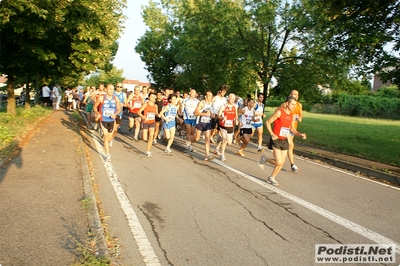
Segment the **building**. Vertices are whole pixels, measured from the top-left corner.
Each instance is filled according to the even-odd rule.
[[[133,91],[135,86],[140,86],[140,88],[145,87],[143,86],[150,87],[151,84],[147,82],[142,82],[138,80],[137,80],[126,79],[122,81],[124,89],[127,89],[129,91]]]

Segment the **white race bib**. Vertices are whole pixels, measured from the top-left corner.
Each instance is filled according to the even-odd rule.
[[[290,128],[288,128],[282,127],[280,131],[279,136],[283,137],[287,137],[290,133]]]
[[[233,127],[233,120],[225,120],[225,124],[224,122],[225,127]]]
[[[147,113],[147,119],[150,120],[155,120],[155,113]]]
[[[201,123],[209,123],[211,120],[212,119],[208,116],[202,116],[200,120]]]
[[[142,103],[140,102],[134,102],[133,108],[134,106],[135,110],[137,108],[141,108],[142,107]]]
[[[193,114],[188,114],[188,119],[195,119],[195,115]]]
[[[103,111],[103,116],[106,117],[111,117],[112,114],[114,114],[114,109],[112,108],[104,108]]]

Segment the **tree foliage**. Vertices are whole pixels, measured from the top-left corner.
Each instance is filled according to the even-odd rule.
[[[11,91],[13,87],[12,81],[14,77],[35,76],[38,83],[47,77],[57,82],[64,77],[79,79],[82,73],[101,68],[110,67],[110,63],[115,55],[117,48],[116,40],[119,36],[123,19],[122,10],[125,5],[125,0],[110,0],[98,1],[84,0],[78,1],[60,0],[56,1],[48,0],[3,0],[0,4],[0,29],[2,37],[0,44],[0,71],[9,76],[9,107],[13,99]],[[10,108],[9,112],[15,112],[15,106],[14,111]]]

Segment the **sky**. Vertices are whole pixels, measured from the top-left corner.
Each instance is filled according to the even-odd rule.
[[[147,70],[144,69],[145,65],[141,60],[139,55],[135,52],[134,48],[136,45],[138,40],[145,32],[146,27],[144,23],[141,15],[142,7],[148,5],[149,0],[127,0],[127,7],[124,11],[124,14],[127,18],[124,24],[125,28],[119,40],[119,48],[116,56],[114,60],[114,66],[118,68],[124,70],[123,75],[126,79],[138,80],[143,82],[147,82],[148,80],[146,76],[149,74]]]

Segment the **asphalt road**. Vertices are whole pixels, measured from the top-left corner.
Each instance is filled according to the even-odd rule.
[[[315,244],[397,244],[396,263],[386,263],[385,265],[400,265],[400,214],[399,209],[400,189],[385,184],[361,178],[349,172],[298,157],[296,163],[302,171],[292,174],[288,160],[277,178],[281,186],[273,187],[265,182],[273,167],[266,165],[263,172],[257,167],[258,155],[255,146],[248,146],[245,158],[235,155],[238,146],[228,147],[225,163],[217,159],[209,162],[204,161],[204,141],[194,144],[194,152],[187,151],[181,138],[176,139],[170,155],[164,152],[165,144],[161,143],[152,148],[153,157],[148,158],[144,156],[147,144],[142,141],[135,143],[125,124],[111,149],[112,163],[104,162],[102,145],[97,132],[84,132],[90,161],[109,234],[116,239],[117,247],[111,252],[119,255],[115,262],[122,265],[315,265]],[[384,265],[363,263],[362,265]],[[266,151],[267,156],[273,155]]]

